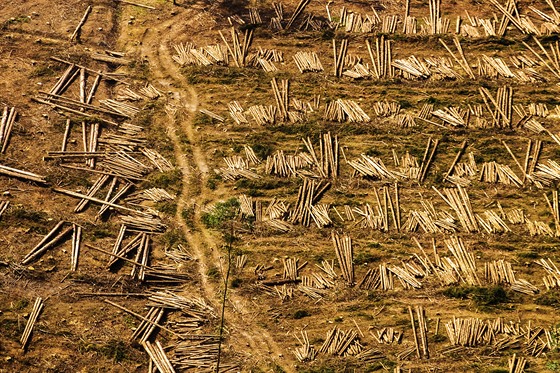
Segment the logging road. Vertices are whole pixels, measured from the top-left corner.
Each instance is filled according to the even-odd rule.
[[[194,8],[178,8],[177,14],[172,18],[145,31],[139,46],[140,57],[148,60],[153,83],[169,91],[171,97],[165,109],[169,118],[165,122],[169,136],[174,144],[176,162],[183,175],[183,189],[178,201],[176,218],[198,260],[198,268],[204,296],[212,302],[216,309],[220,309],[219,285],[208,279],[209,264],[217,265],[222,260],[221,245],[200,221],[200,208],[195,209],[194,229],[190,230],[180,214],[187,206],[197,206],[198,201],[214,199],[212,193],[206,186],[209,170],[193,125],[193,119],[199,105],[197,93],[194,87],[189,84],[172,58],[170,43],[182,36],[190,25],[188,20],[197,19],[194,14],[198,11]],[[250,362],[269,371],[271,361],[286,372],[294,372],[295,360],[278,346],[267,330],[254,323],[258,317],[250,300],[237,295],[232,290],[228,297],[229,302],[226,309],[226,322],[229,332],[230,343],[234,345],[236,350],[240,348]],[[189,141],[192,150],[190,154],[183,153],[180,138],[181,133],[185,135]],[[120,42],[126,43],[127,39]]]

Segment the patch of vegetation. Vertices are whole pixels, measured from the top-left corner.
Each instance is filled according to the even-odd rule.
[[[148,176],[147,180],[142,183],[142,188],[152,188],[154,187],[163,188],[170,192],[177,193],[181,191],[182,185],[182,173],[180,169],[176,169],[167,172],[159,173],[161,172],[153,173]]]
[[[220,272],[218,268],[214,266],[212,266],[208,268],[207,273],[206,273],[208,277],[215,279],[218,279],[220,276]]]
[[[298,310],[294,313],[293,318],[296,319],[301,319],[305,317],[311,316],[311,314],[306,310]]]
[[[238,214],[239,210],[239,202],[236,198],[232,198],[224,202],[218,202],[210,211],[203,214],[201,218],[203,223],[209,228],[215,229],[222,228],[224,223],[232,220],[236,218]]]
[[[195,227],[195,207],[193,204],[192,206],[186,207],[181,211],[181,216],[185,223],[189,228],[194,229]]]
[[[24,308],[28,306],[29,302],[27,299],[21,299],[13,303],[13,307],[12,308],[17,311],[23,310]]]
[[[100,239],[110,237],[114,236],[110,229],[106,227],[99,227],[95,226],[91,231],[91,234],[94,240],[96,239]]]
[[[4,29],[8,27],[9,25],[21,23],[27,23],[30,21],[30,17],[29,16],[21,15],[17,17],[13,17],[3,23],[2,27],[0,27],[0,29]]]
[[[377,255],[370,252],[366,252],[362,251],[355,255],[354,260],[354,264],[359,265],[371,263],[379,261],[381,258]]]
[[[517,253],[517,257],[521,259],[537,259],[540,257],[539,253],[538,253],[534,251],[526,251],[528,252],[523,252]]]
[[[45,212],[41,211],[37,211],[32,209],[28,207],[19,206],[13,209],[12,209],[9,215],[10,217],[15,219],[36,222],[41,222],[46,223],[48,216]]]
[[[214,119],[207,115],[199,112],[197,112],[194,117],[193,120],[193,124],[194,126],[198,126],[213,125],[214,123]]]
[[[495,306],[510,301],[510,297],[504,288],[500,285],[489,287],[467,286],[461,285],[463,286],[453,286],[449,287],[443,291],[444,295],[451,298],[466,299],[472,299],[477,306]]]
[[[123,341],[115,340],[111,340],[103,344],[88,344],[82,348],[87,352],[92,351],[96,352],[109,359],[113,360],[113,362],[118,363],[124,361],[128,355],[127,351],[128,347]]]
[[[163,202],[157,202],[155,206],[157,210],[166,214],[174,216],[176,214],[177,210],[177,205],[175,202],[165,201]]]
[[[536,297],[535,302],[536,304],[558,308],[560,308],[560,291],[558,290],[551,290],[546,292],[545,292]]]
[[[546,368],[551,371],[554,372],[560,372],[560,361],[554,360],[552,361],[548,361],[546,364]]]
[[[161,239],[165,247],[170,248],[170,247],[174,247],[179,244],[186,244],[186,241],[184,236],[181,230],[176,228],[177,229],[169,229],[164,233],[160,236]]]
[[[222,177],[221,176],[217,174],[212,174],[207,180],[206,186],[211,190],[216,190],[218,186],[218,184],[222,179]]]
[[[57,74],[57,71],[53,70],[50,65],[40,65],[35,68],[29,75],[30,78],[47,77],[53,76]]]
[[[0,330],[2,330],[2,334],[6,337],[12,339],[17,340],[19,339],[21,335],[21,331],[19,329],[19,324],[17,320],[7,319],[0,319]]]
[[[251,190],[272,190],[283,187],[290,186],[293,182],[288,179],[260,179],[254,180],[242,179],[236,182],[236,186],[239,188],[243,188]]]

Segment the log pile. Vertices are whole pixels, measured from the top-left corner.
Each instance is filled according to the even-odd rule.
[[[525,367],[527,363],[527,362],[526,358],[522,357],[518,357],[516,356],[518,355],[514,354],[513,355],[509,360],[508,358],[508,363],[509,373],[522,373],[525,371]]]
[[[425,19],[426,29],[421,33],[426,34],[430,34],[434,35],[447,33],[449,29],[450,23],[449,19],[443,18],[441,15],[441,0],[429,0],[429,9],[430,13],[429,15],[429,19]]]
[[[331,235],[335,251],[343,277],[347,284],[350,286],[354,285],[354,275],[353,254],[352,241],[349,235],[345,235],[341,236],[333,231]]]
[[[255,172],[249,169],[249,165],[247,160],[242,157],[238,156],[234,156],[232,157],[224,157],[224,162],[226,163],[227,167],[220,168],[214,171],[221,175],[224,180],[235,180],[241,178],[246,178],[252,180],[262,177]]]
[[[432,115],[440,119],[444,122],[455,127],[468,127],[470,118],[470,112],[457,107],[447,107],[447,108],[436,110],[432,112]]]
[[[378,343],[383,344],[400,344],[402,340],[403,336],[403,331],[397,331],[391,327],[384,327],[378,330],[372,331],[370,329],[370,334]]]
[[[302,170],[313,164],[314,161],[310,155],[306,153],[302,153],[293,155],[289,154],[285,154],[283,150],[279,150],[266,158],[265,173],[282,177],[294,177],[303,174]]]
[[[463,282],[473,286],[480,286],[481,283],[478,277],[476,263],[474,254],[467,249],[460,237],[454,236],[443,241],[454,257],[456,266],[455,269]]]
[[[369,177],[378,180],[396,180],[400,177],[404,178],[405,175],[394,171],[390,171],[384,164],[380,158],[369,156],[365,154],[361,154],[360,158],[354,160],[350,160],[346,162],[355,170],[355,175],[358,174],[364,177]]]
[[[550,348],[549,339],[549,335],[550,331],[537,327],[532,327],[530,322],[525,327],[519,323],[511,322],[507,323],[501,318],[486,321],[476,318],[454,318],[445,324],[448,337],[452,346],[476,347],[481,346],[489,346],[496,352],[507,349],[521,349],[526,353],[532,356],[539,356]]]
[[[556,235],[554,231],[552,230],[548,224],[542,221],[534,221],[527,219],[526,218],[525,223],[527,228],[531,236],[542,235],[547,235],[550,237],[555,237]]]
[[[378,79],[390,78],[394,76],[393,66],[392,62],[391,41],[389,40],[385,40],[384,35],[375,39],[375,51],[367,38],[366,43],[372,66],[371,71],[374,77]]]
[[[451,345],[456,346],[474,347],[490,343],[489,337],[488,326],[489,322],[487,323],[477,318],[459,318],[453,317],[453,319],[446,323],[445,326],[449,340]]]
[[[336,101],[332,101],[328,102],[325,108],[324,119],[330,121],[343,122],[345,121],[353,123],[365,123],[370,121],[370,118],[355,101],[347,99],[337,99]]]
[[[319,72],[324,71],[323,67],[316,52],[310,52],[298,51],[293,57],[295,63],[297,67],[301,73],[310,72]]]
[[[363,218],[355,223],[358,224],[365,228],[369,228],[379,230],[386,232],[390,230],[392,224],[397,231],[400,231],[401,227],[401,215],[399,193],[398,185],[395,182],[394,200],[391,195],[389,187],[386,186],[381,189],[382,193],[380,197],[377,189],[374,189],[375,196],[377,205],[375,211],[368,203],[362,207],[356,207],[350,211],[351,214],[355,213]]]
[[[309,343],[308,335],[306,331],[301,331],[301,339],[296,336],[297,340],[302,346],[295,348],[294,353],[297,359],[301,362],[313,361],[316,357],[317,353],[314,346]]]
[[[270,105],[267,106],[263,105],[254,105],[249,107],[246,112],[250,114],[258,125],[262,126],[270,124],[272,125],[276,123],[277,113],[277,107]]]
[[[390,102],[386,100],[384,101],[378,101],[373,104],[373,109],[376,115],[382,117],[389,117],[397,115],[400,111],[401,107],[399,103],[394,101]]]
[[[365,348],[359,343],[358,333],[352,330],[346,331],[341,330],[335,327],[328,332],[324,342],[319,351],[319,352],[337,356],[354,356],[359,354]]]
[[[498,89],[496,98],[495,99],[486,88],[480,86],[479,91],[483,99],[485,106],[493,118],[492,126],[500,128],[512,128],[512,121],[513,91],[512,87],[505,86]]]
[[[33,331],[34,326],[44,306],[43,298],[37,297],[35,300],[31,313],[30,313],[24,330],[21,338],[20,339],[21,347],[24,352],[27,348]]]
[[[215,371],[216,361],[218,353],[219,338],[214,336],[213,336],[198,340],[189,340],[181,341],[175,346],[172,359],[173,366],[180,371],[186,371],[193,370],[209,372]],[[236,368],[231,366],[230,364],[221,364],[220,371],[230,371]]]
[[[142,345],[153,363],[161,373],[176,373],[160,342],[158,340],[154,345],[149,341],[144,341]]]
[[[22,260],[20,264],[26,265],[31,263],[35,261],[48,250],[54,248],[59,244],[72,232],[73,228],[72,226],[67,227],[63,229],[65,222],[61,221],[56,224],[54,228],[46,235],[43,238],[33,249],[28,252]]]
[[[232,118],[235,122],[237,124],[248,123],[248,121],[244,113],[244,109],[241,106],[237,101],[233,101],[229,103],[228,102],[229,113]]]
[[[457,188],[445,188],[443,189],[445,196],[433,186],[432,188],[454,211],[465,232],[479,232],[479,227],[478,222],[472,210],[470,199],[465,189],[458,185]]]
[[[0,201],[0,218],[2,215],[7,209],[10,203],[9,201]]]
[[[336,40],[334,38],[332,41],[333,46],[334,64],[334,77],[341,77],[343,72],[347,53],[348,45],[348,39],[342,39],[340,45],[337,50]]]
[[[249,28],[245,29],[244,34],[243,40],[244,41],[240,42],[239,36],[236,30],[232,26],[231,31],[232,41],[232,45],[231,47],[220,30],[219,33],[231,56],[237,68],[238,67],[243,67],[247,66],[248,51],[251,45],[253,38],[253,34],[254,28]]]
[[[7,147],[9,142],[13,126],[18,114],[17,113],[14,106],[10,109],[5,105],[0,122],[0,153],[5,153]]]
[[[425,315],[425,311],[422,306],[415,306],[416,315],[416,319],[418,326],[417,328],[416,325],[414,315],[412,308],[409,305],[408,309],[411,320],[411,323],[415,345],[416,354],[419,359],[423,358],[430,359],[430,354],[428,344],[428,339],[427,335],[428,331],[427,322]]]
[[[479,181],[483,182],[494,183],[499,183],[507,185],[513,185],[519,187],[523,187],[523,182],[511,169],[508,165],[501,164],[494,162],[486,162],[482,164],[480,174]]]
[[[284,267],[283,278],[287,280],[291,280],[295,282],[299,277],[299,271],[308,264],[305,262],[299,265],[299,258],[283,258],[283,263]]]
[[[293,210],[290,211],[288,221],[293,224],[301,224],[306,227],[310,225],[312,219],[311,215],[312,213],[311,206],[317,203],[325,191],[330,187],[330,183],[326,182],[317,182],[313,180],[303,179],[303,183],[299,188],[297,200]]]
[[[338,163],[339,157],[339,147],[338,136],[331,136],[331,132],[328,132],[319,137],[319,141],[318,152],[316,152],[310,138],[302,139],[305,146],[311,156],[314,165],[319,174],[323,178],[329,178],[336,179],[339,174],[339,167]]]
[[[217,64],[227,65],[229,61],[227,51],[222,45],[211,45],[204,48],[197,48],[193,43],[188,42],[185,44],[181,43],[173,46],[177,54],[172,56],[173,60],[181,66],[192,65],[196,65],[207,66]]]
[[[512,284],[516,281],[514,272],[512,268],[511,263],[501,259],[501,260],[489,262],[485,263],[485,269],[484,267],[485,277],[486,281],[492,284]]]
[[[543,282],[546,289],[549,290],[553,289],[560,288],[560,271],[555,263],[549,258],[545,259],[541,259],[535,262],[542,267],[546,271],[547,275],[543,277]]]
[[[381,264],[377,269],[369,269],[363,278],[358,285],[359,289],[370,290],[377,290],[377,289],[385,291],[394,289],[394,276],[392,272],[388,270],[387,266],[385,264]]]
[[[481,215],[476,213],[476,218],[481,228],[488,233],[498,233],[511,232],[511,229],[507,225],[503,219],[495,212],[491,210],[487,210]]]
[[[431,71],[424,63],[414,56],[412,56],[406,59],[397,59],[392,62],[392,66],[400,70],[404,78],[409,79],[428,79],[431,75]]]

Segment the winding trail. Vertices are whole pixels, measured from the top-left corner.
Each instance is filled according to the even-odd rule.
[[[221,244],[201,222],[199,208],[195,208],[194,229],[189,228],[180,214],[185,208],[198,205],[199,200],[213,200],[212,192],[205,187],[209,170],[193,124],[194,113],[198,110],[199,103],[196,90],[189,84],[172,58],[169,45],[171,41],[179,39],[188,23],[184,21],[195,17],[197,9],[180,9],[176,16],[149,29],[144,33],[139,47],[140,57],[149,60],[152,82],[167,90],[171,96],[166,107],[168,117],[165,123],[168,134],[174,145],[176,162],[183,175],[183,189],[178,199],[176,219],[198,260],[198,269],[203,295],[219,308],[221,302],[219,294],[220,286],[209,279],[207,274],[211,264],[218,265],[222,259],[220,251]],[[295,361],[290,353],[282,350],[274,340],[268,331],[255,323],[254,305],[249,300],[237,295],[234,291],[228,291],[228,303],[226,310],[226,323],[229,333],[229,344],[234,346],[235,351],[243,353],[249,365],[258,366],[266,371],[272,371],[271,366],[279,367],[286,372],[294,372]],[[180,135],[185,135],[189,141],[191,154],[182,153]]]

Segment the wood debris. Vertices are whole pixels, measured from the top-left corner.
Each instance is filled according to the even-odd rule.
[[[522,357],[518,357],[516,356],[518,355],[514,354],[513,355],[509,360],[508,358],[508,363],[509,373],[522,373],[525,371],[525,367],[527,363],[527,362],[526,358]]]
[[[310,52],[298,51],[293,57],[295,63],[297,67],[301,73],[310,72],[319,72],[324,71],[323,67],[316,52]]]
[[[154,363],[158,370],[162,373],[176,373],[164,350],[160,342],[158,340],[154,345],[149,341],[144,341],[142,345],[150,357],[151,361]]]
[[[410,317],[417,357],[429,359],[430,355],[428,344],[428,331],[427,322],[425,314],[425,311],[422,306],[415,306],[416,315],[416,319],[418,326],[417,328],[416,325],[414,315],[412,308],[409,305],[408,309]]]
[[[318,352],[339,356],[354,356],[359,354],[364,348],[359,342],[358,333],[352,330],[344,331],[335,327],[328,332],[324,342]]]
[[[308,335],[306,331],[301,331],[301,339],[296,337],[301,346],[294,349],[294,353],[296,357],[300,362],[313,361],[317,355],[317,351],[315,350],[314,346],[309,343]]]
[[[354,275],[353,254],[352,241],[349,235],[345,235],[341,236],[333,231],[331,235],[335,251],[343,277],[347,284],[350,286],[354,285]]]
[[[35,300],[32,311],[29,315],[22,337],[20,338],[20,342],[22,346],[22,350],[26,350],[30,341],[34,326],[44,306],[43,298],[37,297]]]
[[[17,113],[14,106],[10,109],[5,105],[0,122],[0,153],[5,153],[6,150],[9,143],[10,138],[13,126],[18,114]]]
[[[21,263],[25,265],[29,264],[36,260],[48,250],[53,248],[57,245],[63,240],[72,232],[73,228],[72,226],[67,227],[63,229],[64,221],[61,221],[55,225],[55,226],[48,234],[44,236],[42,240],[22,259]]]

